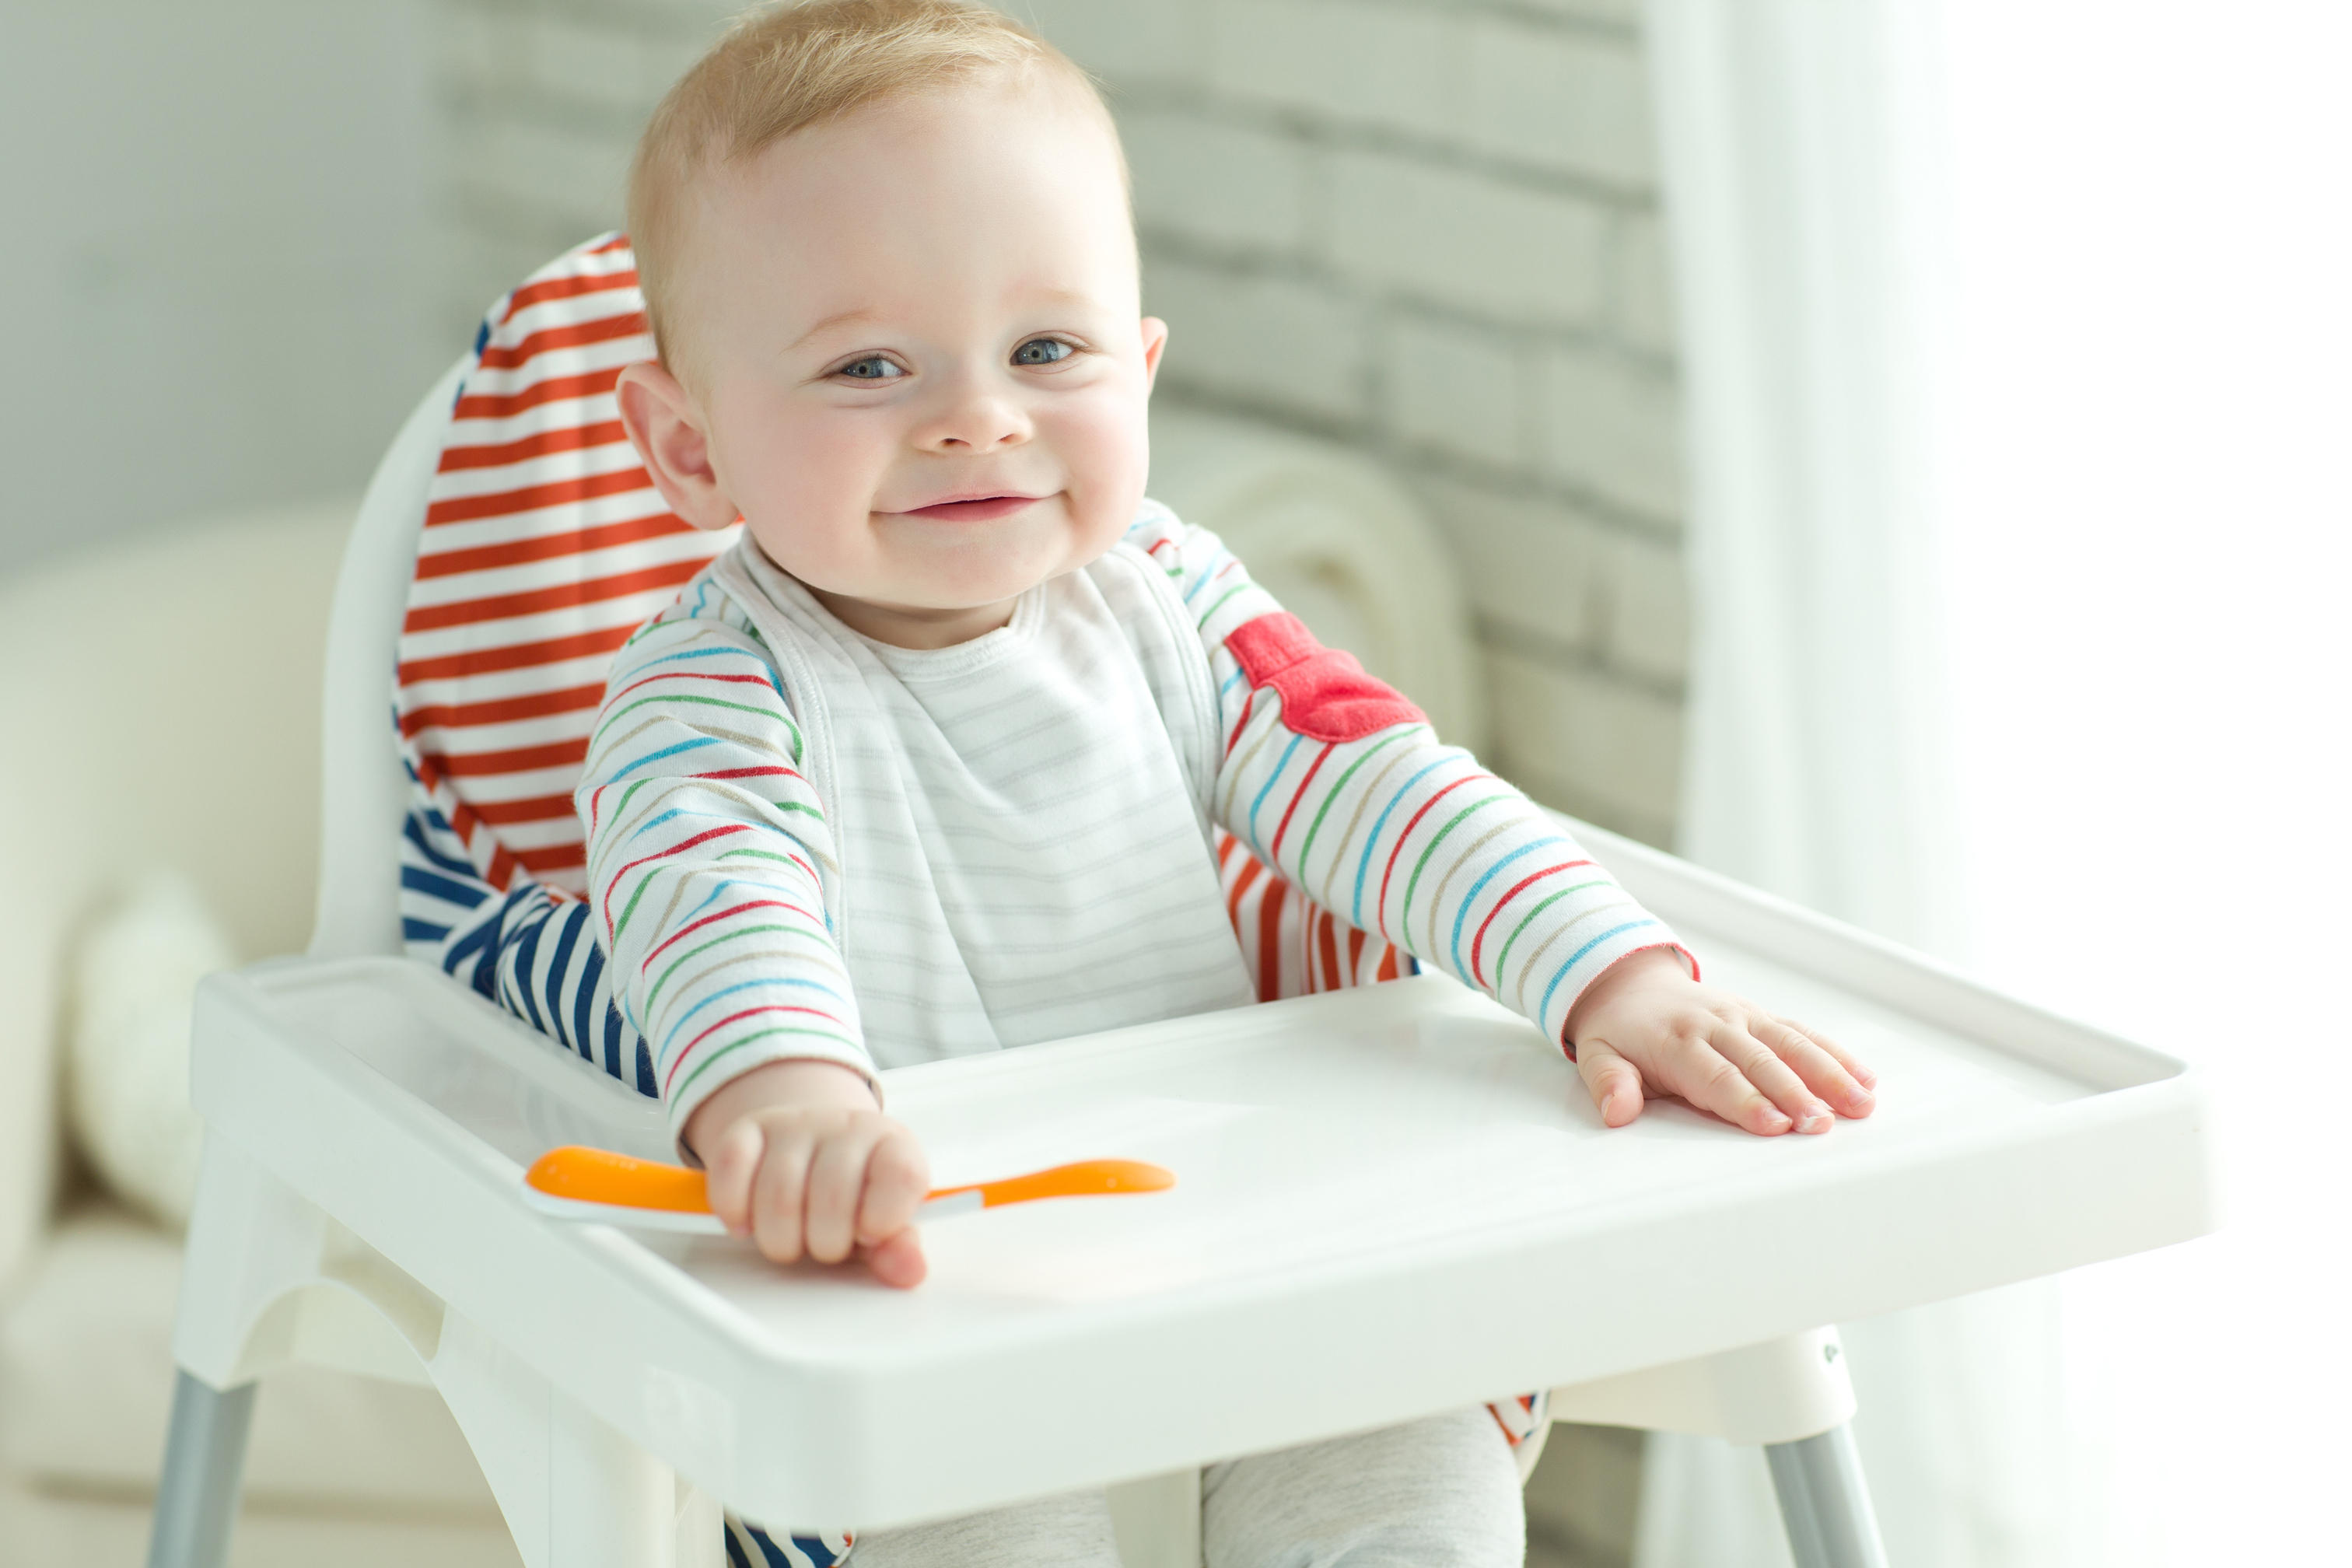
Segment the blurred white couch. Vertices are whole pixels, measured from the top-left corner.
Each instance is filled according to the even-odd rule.
[[[0,588],[0,1562],[11,1568],[135,1568],[144,1562],[150,1499],[162,1452],[172,1378],[170,1335],[180,1257],[178,1240],[98,1194],[65,1149],[59,1078],[68,955],[77,931],[110,891],[142,868],[173,865],[194,878],[247,958],[300,949],[310,928],[317,814],[320,668],[327,603],[353,502],[260,518],[192,523],[16,576]],[[453,1424],[430,1391],[306,1369],[263,1382],[247,1472],[247,1503],[232,1560],[248,1568],[431,1563],[454,1568],[519,1563],[489,1494]]]

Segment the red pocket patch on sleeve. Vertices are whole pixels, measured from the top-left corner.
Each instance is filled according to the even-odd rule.
[[[1368,675],[1352,654],[1322,647],[1299,619],[1284,611],[1255,618],[1234,629],[1224,638],[1255,690],[1271,687],[1282,700],[1281,723],[1295,733],[1326,742],[1351,742],[1398,724],[1426,722],[1425,715],[1395,689]]]

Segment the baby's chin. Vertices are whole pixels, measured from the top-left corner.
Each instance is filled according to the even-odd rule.
[[[1074,517],[1059,496],[1047,498],[1012,516],[971,521],[938,520],[913,514],[875,514],[873,534],[879,576],[895,581],[903,601],[942,609],[970,607],[1012,598],[1044,582],[1090,564],[1111,548],[1123,530]]]
[[[822,593],[922,613],[952,613],[1003,604],[1039,584],[1089,565],[1114,546],[1125,529],[1108,516],[1076,513],[1065,496],[1055,494],[1010,516],[965,520],[879,511],[868,513],[861,529],[854,519],[816,530],[752,526],[761,548],[777,565]]]
[[[951,615],[1008,605],[1033,588],[1087,563],[1082,562],[1065,566],[1032,570],[972,573],[903,573],[878,579],[867,578],[867,591],[848,595],[913,613]]]
[[[823,595],[862,602],[891,613],[916,616],[951,616],[1008,605],[1036,585],[1088,564],[1089,561],[1055,557],[1037,560],[950,556],[946,559],[900,558],[879,565],[866,562],[860,570],[796,569],[789,560],[777,563]]]

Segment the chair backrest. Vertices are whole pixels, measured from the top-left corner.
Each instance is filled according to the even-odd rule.
[[[399,838],[414,789],[387,725],[387,668],[397,645],[426,500],[456,393],[471,362],[470,353],[446,371],[409,415],[370,482],[344,550],[330,612],[322,695],[320,835],[316,910],[309,952],[314,958],[396,954],[403,951],[400,917],[393,891],[399,884]]]

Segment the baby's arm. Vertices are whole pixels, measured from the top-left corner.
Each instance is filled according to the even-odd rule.
[[[1686,950],[1544,814],[1460,749],[1442,745],[1417,710],[1340,655],[1320,648],[1209,534],[1174,521],[1146,520],[1134,537],[1167,571],[1196,619],[1218,686],[1223,752],[1211,805],[1216,818],[1295,888],[1343,921],[1381,936],[1528,1016],[1573,1056],[1606,1122],[1620,1126],[1638,1113],[1643,1092],[1675,1094],[1757,1133],[1828,1130],[1832,1110],[1857,1117],[1869,1111],[1868,1075],[1832,1042],[1699,980]]]
[[[643,630],[617,655],[576,798],[587,832],[590,915],[611,968],[616,1003],[645,1039],[673,1131],[683,1152],[709,1165],[714,1209],[777,1261],[839,1261],[857,1252],[889,1283],[913,1285],[924,1271],[910,1218],[926,1185],[924,1159],[910,1132],[881,1116],[847,973],[825,917],[825,879],[835,861],[823,805],[801,771],[802,738],[774,670],[751,631],[694,595]]]

